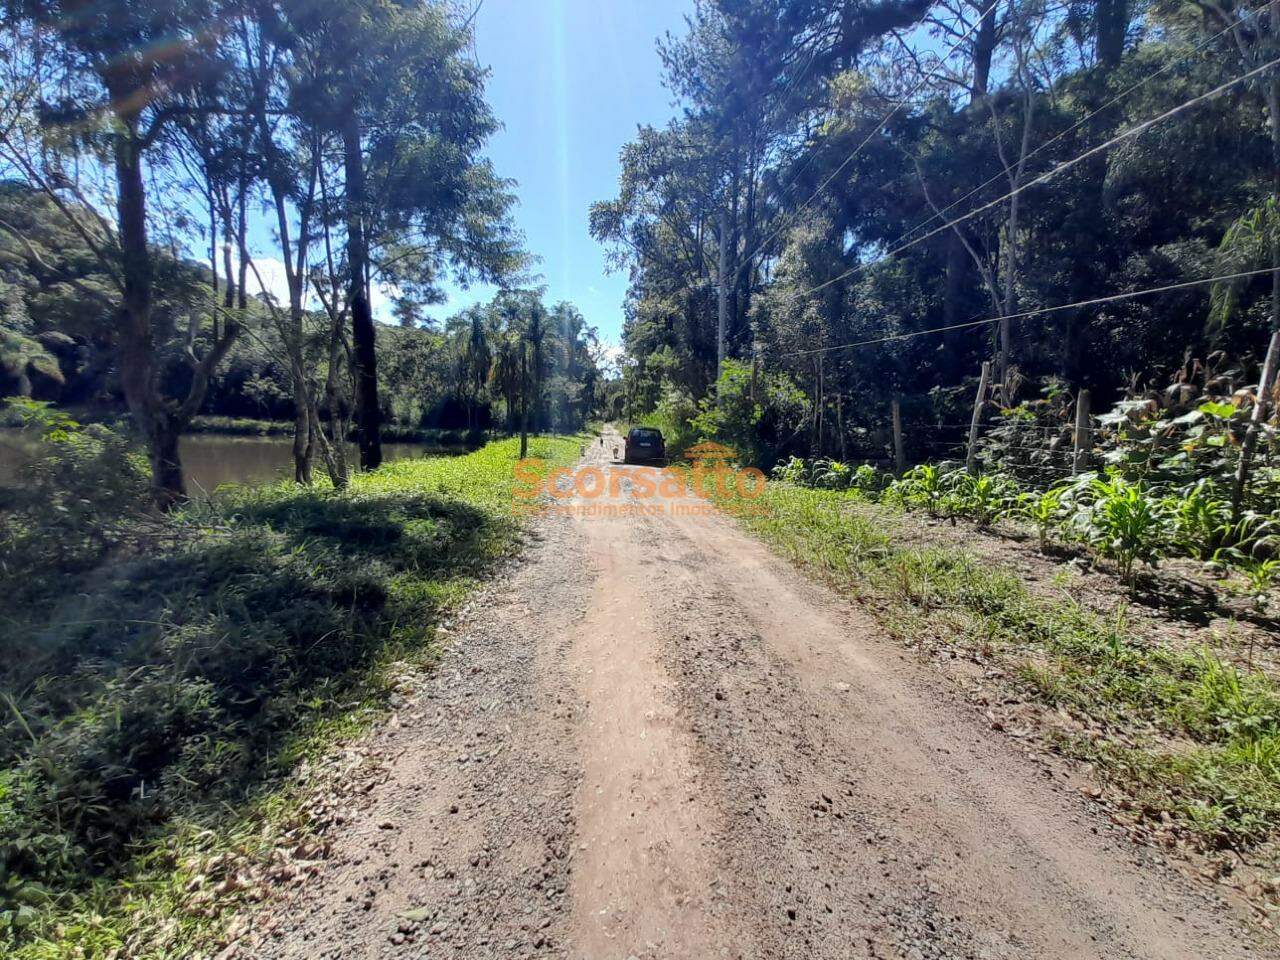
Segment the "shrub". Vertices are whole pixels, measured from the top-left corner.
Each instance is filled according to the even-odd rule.
[[[713,396],[703,400],[690,424],[698,438],[717,441],[734,448],[743,463],[770,469],[779,458],[788,454],[807,419],[810,407],[808,398],[786,373],[759,373],[756,378],[754,398],[752,394],[752,374],[750,365],[726,359]]]
[[[684,451],[698,442],[701,437],[691,423],[698,414],[698,406],[692,398],[674,387],[668,386],[664,391],[655,408],[651,413],[636,422],[641,425],[657,428],[663,433],[667,453],[671,457],[679,457]]]
[[[103,425],[83,426],[45,404],[28,401],[10,401],[10,408],[20,415],[27,431],[39,439],[37,456],[19,470],[19,482],[1,508],[4,522],[0,529],[0,584],[10,601],[33,595],[42,590],[61,589],[55,581],[56,575],[85,569],[138,533],[139,521],[147,509],[147,474],[130,438]]]

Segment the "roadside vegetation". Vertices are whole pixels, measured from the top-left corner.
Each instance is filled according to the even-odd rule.
[[[521,546],[510,493],[520,440],[497,441],[467,456],[397,462],[355,478],[346,490],[283,483],[254,489],[231,487],[162,516],[149,507],[145,463],[126,439],[102,426],[82,427],[58,412],[32,405],[29,428],[43,434],[42,451],[0,506],[0,624],[8,643],[0,675],[0,952],[17,958],[177,955],[216,932],[225,907],[252,894],[278,862],[287,835],[290,859],[308,860],[306,782],[296,774],[381,711],[405,672],[428,665],[438,645],[438,628],[482,577]],[[577,439],[531,438],[530,453],[556,466],[577,458]]]
[[[1031,726],[1058,751],[1093,764],[1114,806],[1152,842],[1208,856],[1231,850],[1274,872],[1275,823],[1280,822],[1280,683],[1274,670],[1252,662],[1253,650],[1224,630],[1215,644],[1188,645],[1175,630],[1152,629],[1149,619],[1078,589],[1075,569],[1057,562],[1058,574],[1043,574],[1037,583],[1014,555],[996,559],[973,546],[972,534],[935,522],[920,541],[905,537],[902,509],[952,511],[959,487],[970,506],[982,501],[973,491],[983,478],[962,485],[943,479],[943,493],[934,501],[930,469],[921,469],[877,493],[774,481],[764,492],[764,510],[742,510],[741,521],[789,558],[862,601],[899,640],[949,660],[958,656],[986,671],[975,698],[986,708],[1023,700],[1041,704],[1043,712],[1012,722],[989,712],[994,727]],[[965,524],[998,522],[983,512],[967,512]],[[1250,891],[1257,901],[1273,899],[1270,887]]]
[[[1187,395],[1186,409],[1173,414],[1157,403],[1125,401],[1103,419],[1094,468],[1073,477],[1043,468],[1055,451],[1051,431],[1034,433],[1036,404],[1003,411],[988,431],[979,466],[971,473],[958,461],[918,464],[899,477],[868,464],[796,456],[779,461],[763,497],[739,518],[784,555],[857,598],[901,641],[943,659],[982,667],[971,693],[999,729],[1013,729],[1094,767],[1106,802],[1142,839],[1199,857],[1207,876],[1237,885],[1270,923],[1275,907],[1276,824],[1280,821],[1280,665],[1276,659],[1280,522],[1273,451],[1266,447],[1241,509],[1233,511],[1229,487],[1248,405]]]
[[[950,519],[964,517],[985,528],[1003,521],[1019,521],[1035,528],[1040,550],[1077,549],[1108,560],[1124,583],[1133,588],[1144,570],[1154,570],[1164,559],[1181,558],[1201,564],[1204,572],[1226,580],[1227,589],[1246,590],[1259,616],[1270,611],[1273,587],[1280,576],[1280,469],[1272,427],[1254,454],[1254,469],[1237,504],[1231,496],[1243,438],[1248,430],[1252,403],[1204,394],[1189,386],[1179,403],[1162,405],[1149,398],[1125,399],[1099,420],[1100,433],[1081,470],[1071,471],[1071,431],[1044,414],[1046,402],[1030,402],[1001,412],[982,437],[972,470],[958,460],[918,464],[896,478],[867,464],[855,465],[828,458],[790,458],[774,466],[774,478],[819,489],[855,490],[868,497]]]

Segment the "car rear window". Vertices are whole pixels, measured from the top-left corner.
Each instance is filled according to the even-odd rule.
[[[659,431],[651,429],[636,429],[631,432],[631,438],[636,441],[661,442],[662,437]]]

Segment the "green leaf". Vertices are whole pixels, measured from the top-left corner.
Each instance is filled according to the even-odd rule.
[[[1237,408],[1231,404],[1211,401],[1200,405],[1197,411],[1208,416],[1216,417],[1222,419],[1228,419],[1235,415]]]

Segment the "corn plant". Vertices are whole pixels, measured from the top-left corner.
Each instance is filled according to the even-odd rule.
[[[931,516],[937,516],[947,490],[945,481],[946,475],[937,467],[930,465],[918,465],[910,470],[900,479],[891,484],[889,491],[890,497],[907,506],[925,508]]]
[[[811,472],[811,480],[814,486],[823,489],[843,490],[849,488],[854,476],[854,471],[851,465],[831,459],[819,459],[814,461]]]
[[[1154,567],[1162,554],[1162,542],[1166,534],[1166,524],[1158,501],[1148,495],[1141,483],[1131,483],[1118,476],[1093,478],[1090,487],[1092,503],[1084,516],[1084,530],[1087,541],[1098,552],[1115,560],[1125,583],[1132,585],[1135,564],[1140,561]]]
[[[1273,588],[1280,578],[1280,559],[1270,558],[1263,560],[1248,560],[1241,566],[1248,583],[1248,592],[1257,613],[1266,613],[1271,605]]]
[[[1020,492],[1015,481],[1007,475],[990,473],[975,477],[965,472],[957,471],[946,475],[945,483],[947,490],[944,502],[955,513],[971,517],[982,527],[988,526],[1012,513],[1018,501]]]
[[[799,457],[793,456],[785,462],[777,463],[772,472],[774,479],[785,482],[801,485],[807,484],[809,480],[809,467],[805,460]]]
[[[861,464],[854,472],[851,482],[849,486],[865,493],[873,493],[882,487],[882,476],[871,464]]]
[[[1043,553],[1049,545],[1050,532],[1064,521],[1066,512],[1065,491],[1063,487],[1056,487],[1037,494],[1030,494],[1023,497],[1020,502],[1020,511],[1023,517],[1036,526],[1040,549]]]
[[[1213,561],[1221,549],[1231,545],[1231,506],[1227,499],[1217,496],[1212,484],[1203,480],[1182,491],[1164,498],[1162,505],[1170,519],[1173,544],[1192,557],[1204,561]]]

